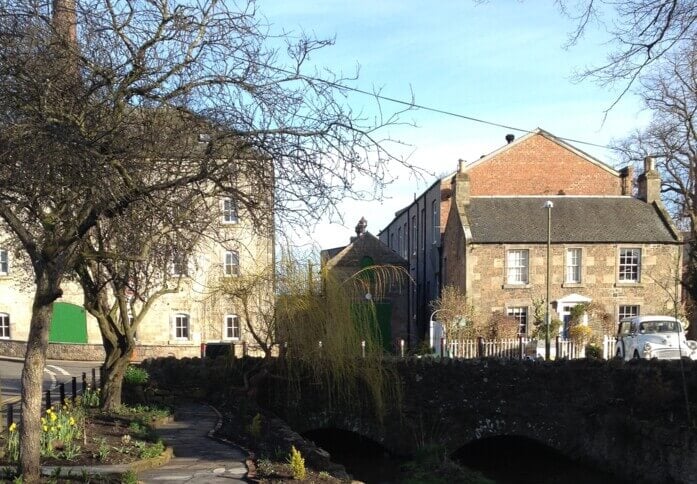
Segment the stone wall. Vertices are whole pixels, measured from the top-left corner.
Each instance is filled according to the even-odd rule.
[[[559,299],[572,294],[579,294],[601,304],[617,321],[619,305],[640,305],[640,314],[671,314],[675,297],[675,286],[670,282],[676,280],[675,272],[680,248],[675,245],[633,244],[576,244],[560,245],[552,246],[551,257],[552,273],[550,299],[553,303]],[[481,318],[487,318],[494,311],[504,311],[509,307],[528,307],[528,315],[532,314],[532,298],[544,298],[546,286],[546,245],[530,245],[481,244],[469,246],[467,257],[467,276],[472,282],[467,294]],[[506,250],[519,248],[529,249],[529,284],[519,287],[507,286],[506,281]],[[638,284],[619,283],[618,276],[619,247],[640,247],[642,251],[640,280]],[[566,248],[582,248],[582,282],[578,284],[565,284],[565,256]],[[455,274],[458,261],[446,253],[449,263],[448,274]]]
[[[543,443],[569,457],[612,472],[632,482],[693,482],[697,471],[697,432],[686,417],[684,384],[689,396],[697,395],[697,362],[655,361],[624,362],[619,361],[581,360],[547,362],[508,360],[443,360],[410,358],[389,360],[386,374],[395,374],[400,385],[401,398],[386,398],[386,412],[380,417],[371,405],[367,390],[358,390],[349,398],[327,400],[333,391],[327,380],[303,379],[298,387],[278,378],[267,380],[259,387],[259,401],[300,432],[324,428],[335,428],[351,431],[380,443],[391,452],[409,455],[425,444],[439,444],[453,452],[479,439],[516,435]],[[239,385],[243,372],[256,362],[247,359],[206,361],[166,359],[145,362],[155,381],[173,386],[183,393],[224,399],[234,385]],[[697,414],[697,404],[689,408],[692,420]]]
[[[46,358],[56,360],[89,361],[104,361],[105,355],[103,346],[99,344],[75,344],[49,343]],[[200,344],[176,345],[137,345],[131,361],[140,361],[144,359],[173,356],[179,358],[200,356],[201,348]],[[0,356],[16,358],[24,358],[26,351],[26,341],[0,340]]]

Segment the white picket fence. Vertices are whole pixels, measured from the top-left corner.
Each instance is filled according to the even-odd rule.
[[[447,341],[441,337],[439,341],[431,341],[432,347],[436,355],[454,358],[462,358],[466,359],[482,357],[492,357],[516,359],[521,358],[545,358],[545,342],[527,338],[500,339],[494,340],[478,339]],[[585,345],[577,345],[567,339],[556,338],[550,341],[550,358],[555,359],[561,358],[572,359],[585,358]],[[602,345],[602,358],[611,359],[615,354],[615,337],[605,336]]]

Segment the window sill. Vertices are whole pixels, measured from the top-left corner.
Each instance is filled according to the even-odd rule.
[[[562,286],[564,288],[583,288],[587,286],[585,284],[581,282],[577,282],[573,283],[569,282],[570,283],[563,283]]]
[[[525,284],[504,284],[502,285],[502,289],[528,289],[532,288],[532,286],[529,282]]]
[[[619,288],[642,288],[645,286],[640,282],[616,282],[614,286],[614,287]]]
[[[178,339],[168,340],[168,345],[180,345],[189,344],[193,341],[187,338],[176,338]]]

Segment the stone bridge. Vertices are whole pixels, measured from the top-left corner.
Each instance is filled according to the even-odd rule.
[[[396,455],[411,455],[424,444],[440,444],[453,453],[483,439],[508,436],[532,439],[576,460],[610,471],[631,482],[697,482],[697,364],[689,361],[641,361],[563,360],[551,362],[483,359],[477,360],[442,360],[409,358],[388,360],[385,372],[393,376],[402,398],[387,394],[385,411],[379,416],[365,387],[337,398],[337,385],[329,385],[326,379],[305,378],[300,385],[289,385],[282,379],[265,379],[258,394],[259,403],[278,415],[298,432],[333,428],[350,431],[375,441]],[[225,400],[233,386],[239,386],[246,368],[259,362],[251,359],[206,361],[170,358],[145,362],[155,380],[172,384],[183,394]]]
[[[525,437],[544,444],[569,457],[612,472],[634,482],[697,482],[697,432],[694,425],[697,411],[697,366],[689,362],[659,361],[641,361],[626,363],[615,361],[580,360],[549,362],[492,360],[458,360],[406,359],[389,363],[401,382],[401,399],[391,398],[383,417],[379,418],[369,403],[365,392],[361,392],[348,399],[329,398],[331,391],[326,384],[307,382],[297,391],[290,391],[283,385],[268,386],[261,396],[263,404],[283,418],[298,432],[332,428],[351,431],[380,443],[393,454],[411,455],[419,446],[429,443],[442,444],[452,453],[480,439],[501,436]],[[688,404],[692,423],[688,422]]]

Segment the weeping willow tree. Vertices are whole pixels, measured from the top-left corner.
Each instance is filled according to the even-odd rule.
[[[285,368],[291,388],[298,392],[305,380],[323,383],[330,403],[368,403],[379,419],[384,415],[387,402],[397,403],[401,400],[397,376],[386,365],[386,355],[379,324],[377,305],[392,294],[408,286],[409,275],[403,268],[389,265],[374,265],[355,272],[321,269],[319,282],[299,263],[286,260],[282,264],[283,269],[278,281],[282,291],[276,302],[276,324],[284,355]]]

